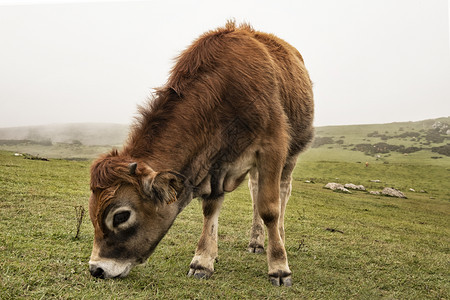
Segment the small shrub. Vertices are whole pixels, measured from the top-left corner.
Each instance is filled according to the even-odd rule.
[[[398,152],[405,154],[406,153],[412,153],[422,150],[422,148],[416,147],[409,147],[407,148],[403,148],[398,150]]]
[[[364,143],[366,144],[358,144],[352,149],[350,150],[354,151],[358,151],[366,153],[366,154],[371,153],[372,149],[373,148],[371,144]]]
[[[437,147],[433,147],[431,151],[435,153],[441,154],[443,155],[450,156],[450,144],[448,144],[443,146]]]
[[[334,142],[333,138],[331,137],[316,137],[314,140],[313,145],[312,143],[312,148],[317,148],[323,145],[329,144],[333,144]]]
[[[355,151],[359,151],[363,152],[367,155],[371,155],[381,153],[385,154],[390,152],[391,151],[396,151],[402,153],[409,153],[421,150],[421,149],[416,150],[416,147],[411,147],[407,148],[406,149],[404,145],[391,145],[383,142],[372,145],[373,144],[359,144],[355,146],[352,150]],[[412,151],[410,152],[403,152],[405,151]]]
[[[49,159],[42,157],[37,156],[39,155],[34,155],[26,153],[23,154],[24,159],[35,160],[45,161],[49,161]]]
[[[75,206],[75,213],[77,224],[76,228],[77,226],[76,234],[74,238],[74,239],[78,239],[79,237],[80,232],[83,219],[85,211],[85,210],[83,206]]]
[[[433,129],[428,131],[425,137],[428,142],[437,143],[441,143],[444,141],[445,137],[446,136],[441,135],[439,131],[440,130]]]
[[[419,137],[420,135],[420,133],[416,132],[405,132],[401,134],[395,137],[401,138],[414,137]]]
[[[378,137],[379,135],[378,131],[374,131],[374,132],[367,134],[367,137]]]

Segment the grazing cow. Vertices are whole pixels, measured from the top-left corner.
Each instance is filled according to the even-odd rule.
[[[94,243],[89,265],[92,276],[103,278],[125,277],[132,267],[145,261],[169,229],[179,213],[196,197],[201,198],[204,218],[203,230],[188,272],[189,277],[209,278],[214,270],[214,262],[218,254],[218,217],[225,193],[235,190],[248,174],[253,208],[253,221],[248,251],[256,253],[264,252],[264,224],[268,235],[267,257],[269,278],[272,284],[289,286],[292,282],[284,242],[284,217],[286,205],[291,192],[291,174],[296,164],[298,155],[313,138],[313,100],[312,85],[299,52],[289,44],[273,35],[255,31],[248,25],[237,26],[229,21],[225,27],[205,33],[179,56],[166,85],[155,92],[154,98],[144,107],[140,107],[140,116],[132,128],[128,140],[121,151],[113,151],[95,161],[91,168],[91,194],[89,206],[90,215],[95,231]]]

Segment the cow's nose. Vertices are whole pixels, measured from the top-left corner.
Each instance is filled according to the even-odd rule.
[[[91,275],[97,278],[99,278],[104,279],[105,273],[104,275],[104,270],[102,268],[94,266],[92,266],[91,265],[90,270]]]

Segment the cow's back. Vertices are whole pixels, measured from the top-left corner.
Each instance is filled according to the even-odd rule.
[[[223,137],[224,143],[228,146],[227,138],[237,133],[249,137],[267,134],[275,127],[279,129],[277,135],[286,130],[289,137],[289,154],[293,155],[303,150],[313,137],[313,109],[314,111],[312,84],[300,53],[291,45],[274,35],[256,31],[244,24],[237,28],[232,22],[224,28],[211,32],[198,40],[194,45],[200,48],[204,47],[206,52],[199,61],[197,73],[189,79],[185,78],[183,82],[190,82],[189,87],[192,91],[204,90],[205,83],[212,90],[218,105],[219,109],[215,111],[218,115],[215,121],[224,121],[223,126],[232,130]],[[229,124],[230,120],[237,120],[234,124]],[[238,153],[244,149],[234,149]],[[196,60],[191,56],[189,61]]]
[[[254,32],[254,37],[266,47],[276,67],[277,80],[279,93],[279,99],[283,105],[284,111],[288,118],[289,125],[291,128],[290,133],[291,137],[290,148],[290,154],[295,154],[303,150],[313,137],[313,126],[312,128],[314,106],[313,101],[312,83],[305,67],[303,59],[299,52],[288,43],[274,35],[260,32]]]
[[[151,148],[147,150],[147,155],[155,158],[153,163],[156,170],[169,167],[182,173],[187,177],[193,177],[195,183],[202,179],[210,169],[221,169],[223,164],[233,163],[251,147],[256,151],[265,147],[272,142],[283,152],[283,156],[291,156],[301,151],[312,138],[312,128],[313,108],[311,82],[300,55],[297,50],[282,40],[272,35],[259,32],[246,25],[236,26],[232,21],[224,27],[204,34],[180,54],[171,72],[166,86],[144,114],[140,124],[132,134],[129,145],[124,149],[134,157],[142,137],[151,136]],[[282,143],[278,140],[278,136],[285,137]],[[168,153],[177,159],[167,159]],[[186,140],[190,140],[188,144],[179,145]]]

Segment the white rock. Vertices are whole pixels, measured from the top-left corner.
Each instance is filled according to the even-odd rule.
[[[371,191],[368,193],[375,195],[380,195],[380,192],[378,191]]]
[[[370,182],[379,183],[382,181],[380,180],[370,180]]]
[[[342,192],[352,194],[350,193],[352,192],[344,187],[337,187],[334,191],[338,192]]]
[[[341,184],[337,183],[327,183],[324,188],[330,189],[334,191],[339,191],[347,193],[352,193]]]
[[[350,183],[346,184],[343,186],[348,189],[359,190],[365,191],[366,190],[364,186],[362,185],[357,185]]]
[[[381,193],[386,196],[388,196],[400,198],[407,198],[402,192],[396,189],[392,188],[386,188],[388,187],[384,188],[382,192]]]
[[[341,184],[332,182],[331,183],[327,183],[325,186],[325,188],[327,188],[333,190],[338,188],[339,187],[345,187]]]

